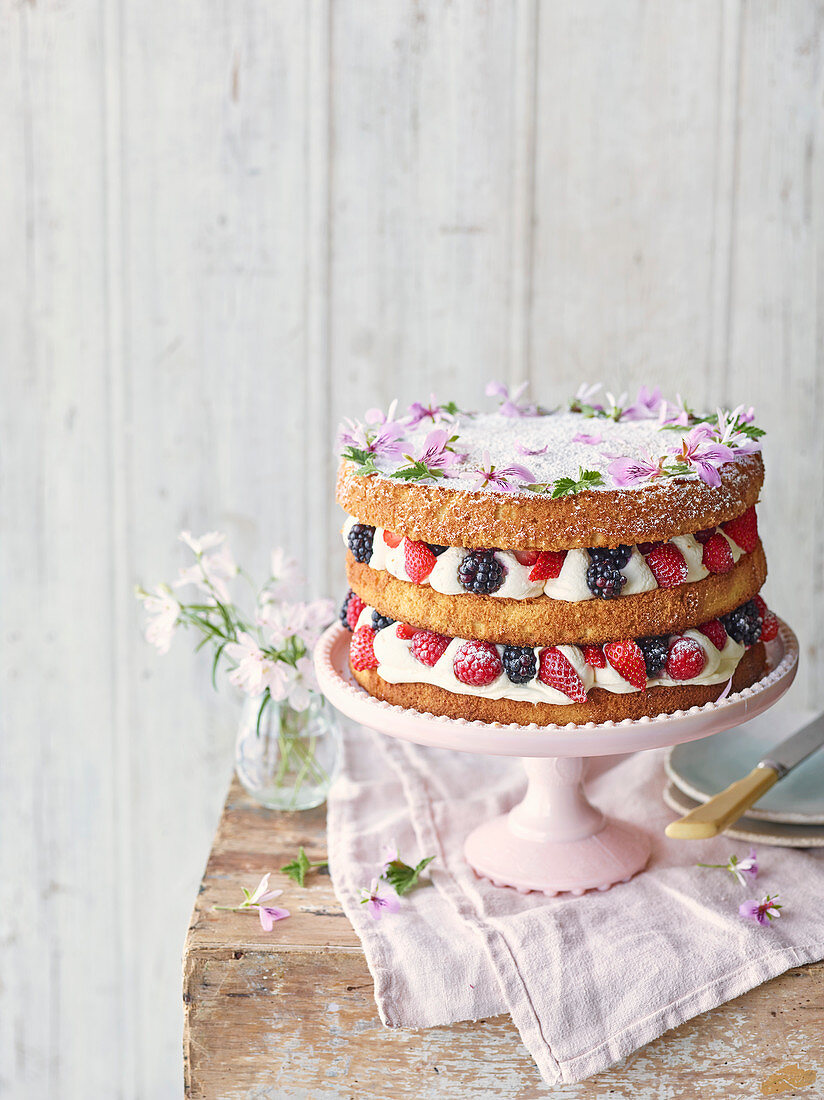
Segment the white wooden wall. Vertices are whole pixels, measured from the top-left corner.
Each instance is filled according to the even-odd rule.
[[[211,692],[206,668],[181,643],[162,661],[143,644],[131,585],[172,576],[182,560],[173,540],[181,527],[228,529],[238,556],[259,572],[276,541],[303,555],[317,591],[341,582],[330,440],[341,413],[430,392],[472,404],[489,378],[530,379],[546,401],[565,396],[582,379],[606,379],[619,388],[653,380],[700,403],[754,401],[769,432],[762,526],[772,569],[767,594],[803,639],[805,670],[798,691],[823,704],[824,452],[821,298],[824,285],[824,4],[805,0],[542,0],[199,0],[1,0],[0,5],[0,301],[3,710],[0,738],[0,1096],[172,1098],[181,1094],[179,960],[188,914],[230,770],[235,705]]]

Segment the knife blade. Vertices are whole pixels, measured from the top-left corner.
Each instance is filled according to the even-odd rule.
[[[781,742],[766,756],[759,761],[759,765],[768,766],[777,771],[779,780],[824,744],[824,712],[801,729]]]
[[[774,747],[768,755],[763,757],[748,775],[735,782],[700,806],[667,826],[665,832],[668,837],[678,839],[701,839],[717,835],[740,817],[780,779],[824,745],[824,713]]]

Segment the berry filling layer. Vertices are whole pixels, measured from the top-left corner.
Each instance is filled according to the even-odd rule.
[[[342,530],[343,541],[356,560],[377,570],[385,570],[397,579],[428,586],[445,595],[477,594],[519,600],[545,596],[559,601],[576,602],[593,599],[611,599],[702,580],[710,575],[728,573],[745,553],[752,552],[758,544],[757,517],[753,506],[740,517],[721,526],[674,538],[667,542],[643,543],[639,545],[541,552],[447,547],[415,541],[381,528],[375,528],[348,517]]]
[[[723,617],[677,634],[618,640],[600,645],[569,645],[526,647],[497,645],[490,642],[453,638],[392,621],[364,603],[350,591],[341,610],[341,622],[353,631],[349,658],[356,672],[374,668],[387,683],[428,683],[457,694],[558,704],[586,701],[588,692],[596,687],[614,693],[646,691],[665,686],[723,684],[731,678],[746,649],[760,641],[770,641],[778,634],[778,621],[759,595]]]

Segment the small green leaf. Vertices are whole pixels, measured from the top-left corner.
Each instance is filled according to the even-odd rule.
[[[560,478],[555,481],[551,495],[552,500],[568,494],[574,494],[577,490],[577,483],[570,478]]]
[[[408,865],[398,858],[388,863],[382,876],[395,890],[398,895],[402,896],[409,892],[418,882],[421,872],[436,858],[433,856],[422,859],[414,868]]]
[[[296,882],[302,887],[305,885],[305,878],[306,874],[310,868],[310,863],[303,847],[301,845],[297,858],[292,861],[281,868],[281,871]]]

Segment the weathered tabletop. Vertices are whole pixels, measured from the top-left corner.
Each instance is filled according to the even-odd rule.
[[[729,1100],[769,1095],[812,1097],[824,1095],[824,963],[794,969],[740,998],[675,1029],[607,1071],[579,1085],[545,1086],[508,1016],[420,1031],[383,1029],[372,998],[372,982],[356,936],[338,905],[327,874],[313,874],[303,890],[280,873],[273,874],[269,887],[284,887],[279,901],[293,914],[265,934],[255,914],[214,911],[214,905],[236,905],[242,898],[241,886],[253,888],[265,871],[274,871],[295,856],[301,843],[311,860],[325,856],[325,810],[279,815],[256,806],[235,781],[230,790],[193,913],[184,953],[183,996],[185,1007],[184,1060],[187,1097],[211,1100],[273,1100],[277,1098],[469,1098],[594,1097]]]

